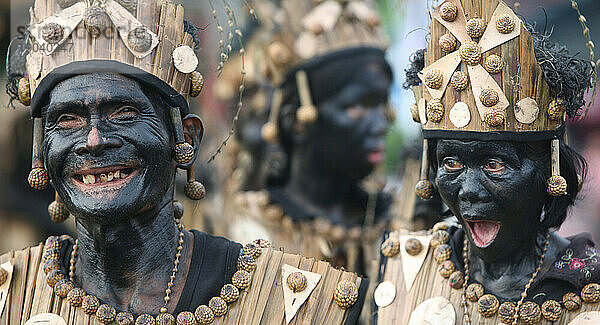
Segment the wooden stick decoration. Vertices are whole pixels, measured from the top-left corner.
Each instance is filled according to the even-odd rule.
[[[296,73],[296,81],[301,105],[296,113],[296,117],[298,121],[304,124],[312,123],[316,120],[318,116],[318,112],[316,108],[313,104],[307,75],[305,71],[301,70]]]
[[[32,162],[31,169],[30,173],[28,177],[28,181],[31,187],[38,190],[42,190],[48,187],[49,182],[49,178],[47,172],[44,167],[43,160],[42,148],[43,136],[43,123],[42,118],[34,118],[33,133]]]
[[[262,127],[261,131],[261,135],[264,140],[269,143],[273,143],[277,141],[278,137],[278,127],[277,122],[281,105],[282,104],[283,96],[281,89],[278,88],[274,91],[271,108],[269,115],[269,121]]]
[[[429,146],[428,139],[423,139],[423,147],[421,163],[421,171],[420,180],[417,184],[415,188],[415,192],[421,199],[426,200],[430,199],[433,195],[433,189],[434,191],[433,185],[429,180],[429,167],[428,154]]]
[[[192,161],[194,154],[194,150],[193,146],[186,142],[183,129],[182,120],[180,110],[178,107],[171,107],[171,116],[173,127],[174,125],[176,144],[174,150],[174,160],[179,164],[185,165]]]
[[[561,196],[567,194],[567,183],[564,177],[560,176],[560,149],[559,151],[560,144],[559,139],[552,139],[551,142],[551,176],[547,182],[547,191],[549,195],[556,196]]]

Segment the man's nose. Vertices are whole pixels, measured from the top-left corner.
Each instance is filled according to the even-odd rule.
[[[81,143],[75,150],[76,153],[81,155],[86,154],[97,156],[104,150],[112,148],[117,148],[122,146],[122,141],[115,137],[106,137],[101,133],[96,125],[91,127],[91,128],[87,136],[87,140],[85,143]]]

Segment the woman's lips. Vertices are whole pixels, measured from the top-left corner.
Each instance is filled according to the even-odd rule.
[[[466,223],[472,235],[475,245],[481,248],[485,248],[489,246],[495,239],[501,227],[501,223],[494,221],[482,220],[474,221],[470,221],[466,220]]]
[[[367,156],[368,161],[373,164],[377,164],[381,163],[384,159],[384,149],[380,148],[369,152]]]

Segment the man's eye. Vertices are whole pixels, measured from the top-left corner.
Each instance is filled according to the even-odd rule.
[[[463,167],[463,166],[458,160],[451,158],[445,158],[443,162],[444,164],[444,168],[449,172],[453,172],[460,171]]]
[[[68,129],[71,128],[75,128],[82,127],[85,125],[86,121],[82,117],[72,114],[62,114],[57,120],[57,125],[62,128]]]
[[[505,170],[505,166],[503,162],[495,159],[491,159],[486,162],[486,163],[484,167],[486,170],[492,173],[501,173]]]
[[[129,118],[137,116],[139,114],[139,110],[134,107],[130,106],[125,106],[120,108],[113,113],[112,113],[110,117],[111,119],[118,118]]]

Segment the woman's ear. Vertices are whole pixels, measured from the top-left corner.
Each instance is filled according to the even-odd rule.
[[[201,120],[197,115],[193,114],[188,114],[183,120],[183,126],[185,141],[193,146],[194,150],[194,156],[192,160],[188,163],[183,165],[179,165],[178,167],[186,169],[190,167],[195,161],[197,157],[204,131],[203,124]]]

